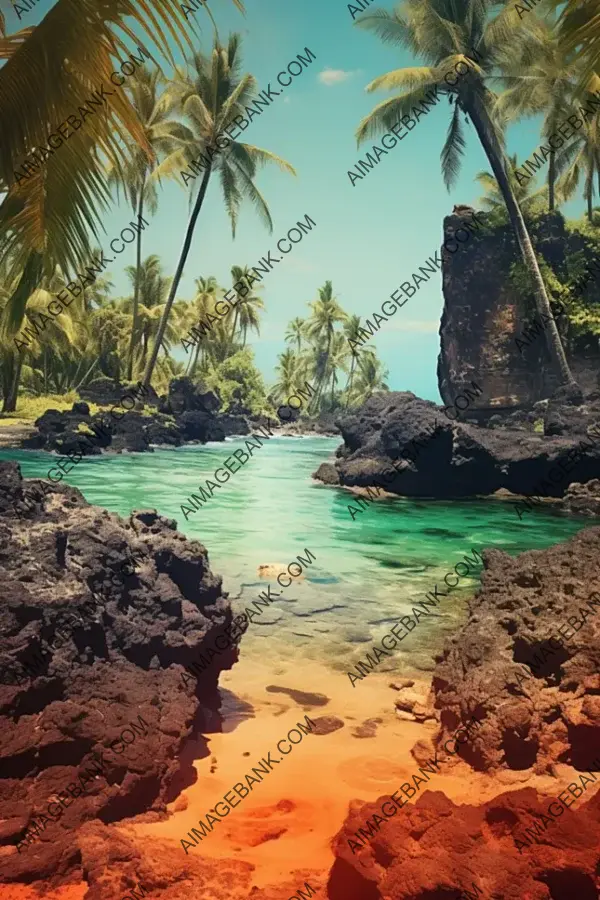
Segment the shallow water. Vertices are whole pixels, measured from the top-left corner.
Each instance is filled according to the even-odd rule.
[[[245,446],[241,438],[217,444],[157,450],[153,453],[111,455],[84,458],[64,479],[81,490],[88,501],[125,516],[134,509],[155,508],[164,516],[177,519],[179,530],[207,546],[212,570],[222,575],[236,609],[250,605],[269,581],[258,576],[258,566],[267,563],[287,564],[308,548],[316,556],[303,579],[293,582],[273,605],[254,620],[243,640],[243,657],[275,661],[291,656],[319,662],[342,672],[349,668],[404,614],[473,549],[492,547],[514,554],[526,549],[542,548],[565,539],[592,522],[533,512],[520,522],[509,503],[499,501],[447,502],[395,499],[373,503],[353,521],[347,509],[353,498],[348,492],[318,484],[309,477],[340,443],[338,438],[271,438],[202,508],[186,520],[180,506],[235,449]],[[440,601],[439,618],[425,619],[377,669],[392,672],[430,671],[444,636],[452,631],[479,579],[465,577],[448,597]],[[44,477],[57,458],[49,454],[29,451],[0,451],[0,460],[19,460],[24,477]],[[273,593],[282,589],[273,581]]]

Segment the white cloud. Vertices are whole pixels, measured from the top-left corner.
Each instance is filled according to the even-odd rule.
[[[354,73],[350,71],[339,70],[328,68],[326,68],[318,74],[318,78],[321,83],[330,86],[343,82],[350,78]]]

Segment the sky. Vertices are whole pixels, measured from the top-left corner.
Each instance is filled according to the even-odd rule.
[[[296,178],[272,166],[260,173],[257,183],[270,208],[274,226],[271,236],[248,204],[243,207],[234,241],[217,179],[211,181],[177,298],[192,300],[196,277],[214,275],[226,289],[231,286],[231,265],[252,266],[270,250],[276,255],[276,242],[307,213],[317,225],[263,280],[262,298],[265,303],[260,338],[250,338],[257,364],[268,384],[274,382],[277,356],[283,351],[286,326],[295,316],[306,317],[319,288],[329,279],[344,310],[367,318],[442,245],[443,220],[457,203],[475,206],[482,192],[473,176],[490,167],[471,125],[465,122],[467,144],[460,175],[449,193],[440,172],[440,155],[452,111],[445,97],[361,180],[352,185],[347,172],[371,149],[372,140],[357,148],[355,133],[361,118],[390,93],[382,90],[369,95],[364,89],[374,78],[394,69],[423,63],[401,49],[383,44],[374,34],[355,25],[348,4],[337,0],[304,0],[299,4],[276,0],[245,0],[245,16],[228,0],[213,0],[211,7],[223,42],[232,30],[242,34],[244,69],[256,77],[260,89],[277,88],[276,75],[308,47],[317,58],[246,129],[243,140],[281,156],[296,169]],[[388,385],[393,390],[409,390],[426,399],[439,401],[436,372],[443,298],[439,271],[369,340],[389,372]],[[158,254],[167,275],[175,270],[188,219],[190,194],[200,179],[186,187],[175,181],[162,182],[158,211],[144,234],[143,255]],[[508,131],[508,151],[523,161],[539,146],[539,122],[534,119],[517,124]],[[8,0],[0,0],[8,32],[40,22],[53,0],[42,0],[19,21]],[[118,296],[132,293],[123,268],[134,263],[134,244],[108,270]],[[103,221],[108,241],[133,219],[130,207],[114,207]],[[197,42],[201,51],[211,50],[213,28],[204,9],[195,14],[201,33]],[[569,216],[580,215],[584,205],[577,200],[565,209]],[[186,355],[180,348],[174,354],[185,361]],[[383,8],[393,9],[393,3],[380,3]]]

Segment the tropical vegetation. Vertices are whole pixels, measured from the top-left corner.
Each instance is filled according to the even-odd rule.
[[[141,380],[163,394],[172,378],[184,375],[219,390],[227,409],[256,409],[283,401],[308,379],[316,388],[308,411],[313,416],[359,405],[374,392],[387,389],[387,374],[371,346],[352,354],[348,347],[359,336],[360,317],[345,311],[330,280],[312,289],[305,316],[290,320],[273,387],[266,386],[253,358],[252,339],[260,334],[266,306],[262,287],[256,285],[224,319],[216,315],[210,331],[182,359],[182,340],[197,323],[212,314],[226,290],[210,272],[210,261],[190,253],[195,234],[206,225],[204,207],[208,189],[218,189],[234,238],[242,204],[247,202],[269,234],[273,228],[268,199],[258,188],[257,175],[265,165],[279,170],[278,178],[296,175],[292,165],[272,151],[233,139],[225,152],[205,155],[257,94],[256,78],[244,70],[241,38],[235,33],[222,41],[212,23],[207,53],[198,51],[198,38],[176,0],[58,0],[39,24],[8,35],[0,13],[0,296],[0,381],[4,413],[14,412],[21,397],[71,396],[98,379]],[[441,153],[441,169],[448,189],[455,183],[463,161],[467,128],[471,126],[490,168],[476,173],[488,225],[512,228],[519,254],[510,276],[528,286],[538,311],[547,315],[557,294],[568,299],[570,327],[559,332],[552,320],[544,332],[560,381],[574,384],[565,351],[577,340],[599,333],[597,312],[571,290],[582,264],[578,251],[569,252],[562,272],[554,271],[535,251],[538,222],[581,192],[587,210],[587,223],[575,226],[594,251],[600,192],[600,113],[591,113],[571,140],[556,148],[549,140],[563,121],[600,90],[600,24],[595,0],[548,1],[518,17],[513,4],[480,0],[403,0],[393,12],[370,7],[355,23],[389,44],[407,49],[425,64],[396,69],[373,80],[366,90],[392,92],[359,122],[358,143],[385,132],[437,85],[448,94],[449,128]],[[124,200],[135,216],[153,217],[159,209],[163,184],[171,179],[189,195],[190,217],[182,227],[180,255],[173,272],[167,271],[161,257],[144,253],[144,235],[139,230],[126,271],[130,290],[117,297],[109,273],[92,281],[60,315],[46,316],[48,305],[86,264],[101,241],[101,218],[115,203]],[[96,116],[25,179],[16,183],[15,170],[34,149],[47,146],[48,122],[63,122],[72,111],[72,99],[105,80],[136,43],[152,56],[128,78],[104,116]],[[505,149],[506,131],[513,123],[536,116],[540,124],[538,146],[547,144],[541,187]],[[450,86],[443,76],[465,62],[470,72]],[[230,283],[243,282],[249,266],[234,263]],[[194,278],[193,297],[180,295],[184,273]],[[17,351],[14,337],[25,329],[30,339]],[[194,173],[183,186],[180,173],[191,166]],[[31,326],[45,318],[41,332]],[[193,161],[205,157],[200,172]],[[242,12],[242,0],[229,1]]]

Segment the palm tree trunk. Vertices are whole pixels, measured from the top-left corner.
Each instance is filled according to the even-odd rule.
[[[74,390],[77,391],[86,380],[93,370],[98,363],[100,359],[96,358],[83,377],[77,385],[75,385]]]
[[[589,188],[586,192],[587,194],[587,216],[590,223],[592,222],[593,215],[592,194],[591,184]]]
[[[14,368],[12,382],[7,396],[5,397],[3,407],[3,412],[14,412],[16,408],[20,378],[21,374],[23,359],[23,353],[16,353],[17,359]]]
[[[351,366],[350,370],[349,377],[346,387],[346,404],[345,408],[348,409],[350,395],[352,387],[355,365],[355,356],[352,352],[352,357]]]
[[[555,210],[555,188],[556,174],[555,151],[550,149],[549,160],[548,180],[549,200],[549,213]]]
[[[190,377],[194,376],[197,365],[199,355],[200,351],[200,346],[201,342],[199,340],[194,351],[193,362],[190,369]]]
[[[143,387],[149,388],[161,344],[165,333],[167,322],[183,272],[190,248],[196,223],[204,201],[211,173],[211,165],[209,164],[206,169],[201,183],[198,195],[188,225],[180,257],[173,280],[154,344],[143,378]]]
[[[127,380],[131,383],[133,376],[133,359],[134,339],[136,332],[138,316],[139,293],[141,268],[142,246],[142,229],[138,229],[136,253],[136,270],[134,290],[132,317],[132,327],[129,347],[127,367]],[[144,169],[141,182],[141,186],[138,207],[138,224],[143,214],[145,185],[146,179],[146,170]]]
[[[538,314],[548,317],[548,323],[544,330],[550,357],[561,383],[578,386],[570,370],[550,305],[545,286],[526,225],[507,176],[503,153],[494,136],[494,128],[480,96],[472,95],[465,103],[465,109],[469,114],[497,181],[505,203],[512,226],[516,236],[523,261],[534,283],[534,295]]]
[[[236,302],[236,305],[234,315],[234,319],[231,333],[230,338],[230,342],[233,346],[239,312],[238,307]],[[238,296],[238,303],[241,302]]]
[[[48,377],[47,354],[47,348],[44,344],[43,353],[43,362],[44,376],[43,374],[44,382],[43,380],[44,386],[44,393],[46,396],[47,392],[48,384]]]

